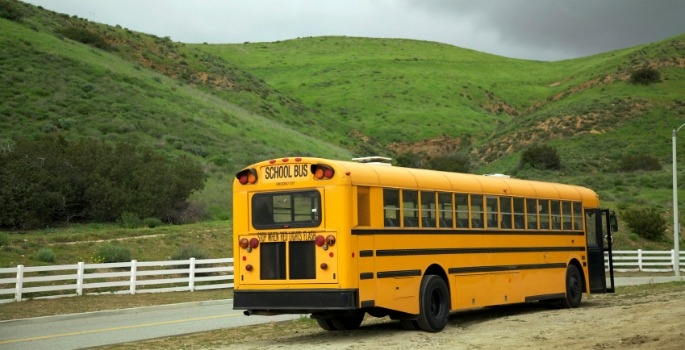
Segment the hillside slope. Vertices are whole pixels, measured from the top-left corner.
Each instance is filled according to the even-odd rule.
[[[121,57],[121,50],[110,51],[98,49],[63,37],[52,32],[34,29],[30,21],[11,21],[0,18],[0,69],[4,72],[0,78],[3,87],[0,91],[0,144],[8,145],[14,137],[31,137],[44,133],[59,133],[69,137],[91,137],[152,145],[172,155],[179,152],[190,153],[222,171],[232,171],[257,160],[289,154],[306,155],[323,155],[336,158],[348,158],[352,155],[345,149],[303,133],[301,129],[260,115],[198,88]],[[39,13],[34,18],[47,19]]]

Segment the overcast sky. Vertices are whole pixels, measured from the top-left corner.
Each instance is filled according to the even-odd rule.
[[[291,39],[299,37],[328,35],[429,40],[508,57],[541,60],[558,60],[585,56],[661,40],[685,32],[685,0],[193,0],[23,0],[51,10],[159,36],[186,43],[224,43],[267,42]]]

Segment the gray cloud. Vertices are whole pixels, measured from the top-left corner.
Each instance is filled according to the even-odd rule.
[[[685,0],[576,0],[570,1],[538,0],[335,0],[326,1],[316,0],[206,0],[200,1],[166,0],[24,0],[48,9],[112,25],[118,24],[127,28],[160,36],[169,36],[176,41],[192,43],[234,43],[284,40],[309,36],[336,35],[414,39],[435,41],[509,57],[545,60],[554,60],[579,57],[665,39],[685,32]]]

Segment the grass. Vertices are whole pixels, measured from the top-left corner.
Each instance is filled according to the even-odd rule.
[[[96,263],[101,261],[97,254],[98,250],[109,243],[115,243],[130,250],[132,259],[143,261],[154,261],[169,260],[179,251],[188,247],[202,248],[210,258],[222,258],[232,256],[231,221],[214,221],[185,225],[165,225],[153,228],[124,229],[118,226],[107,224],[72,225],[62,228],[51,228],[35,231],[17,231],[0,233],[4,237],[0,257],[0,266],[15,266],[21,264],[28,266],[38,266],[47,264],[41,260],[40,249],[48,248],[54,253],[54,260],[49,264],[73,264],[80,261],[88,263]]]

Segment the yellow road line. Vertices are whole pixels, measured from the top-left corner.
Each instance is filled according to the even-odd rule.
[[[236,313],[232,314],[228,314],[212,316],[193,318],[161,322],[124,326],[100,329],[68,333],[48,335],[28,338],[0,341],[0,345],[5,344],[49,339],[53,338],[73,336],[81,335],[85,334],[105,332],[137,328],[179,323],[190,322],[228,317],[242,316],[242,313]]]

